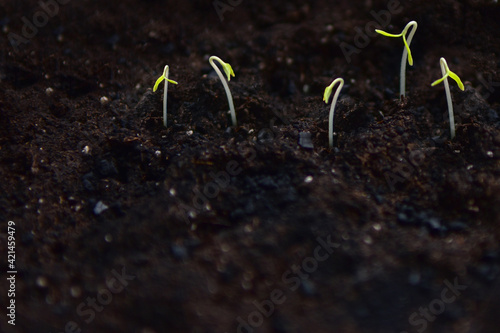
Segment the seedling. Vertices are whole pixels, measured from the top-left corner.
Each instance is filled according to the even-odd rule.
[[[405,48],[404,48],[401,62],[400,77],[400,96],[405,96],[406,64],[407,59],[410,66],[413,66],[413,59],[411,54],[410,45],[413,37],[417,29],[418,25],[416,21],[412,21],[408,23],[400,34],[390,34],[379,29],[375,29],[376,32],[382,35],[389,37],[402,37]],[[408,39],[406,39],[406,35],[411,27],[412,28],[408,35]]]
[[[162,81],[165,80],[164,88],[163,107],[163,123],[166,128],[167,126],[167,98],[168,82],[175,84],[179,84],[175,81],[171,80],[168,77],[169,71],[169,67],[167,64],[164,68],[164,72],[163,73],[157,80],[153,88],[153,92],[155,92]]]
[[[327,87],[325,88],[323,100],[327,105],[330,96],[332,92],[332,90],[336,83],[340,83],[339,84],[334,95],[331,105],[329,117],[329,147],[332,148],[333,146],[333,123],[335,108],[336,103],[341,90],[344,84],[344,80],[341,78],[337,78]]]
[[[230,109],[232,121],[233,126],[237,126],[236,116],[232,96],[228,85],[221,72],[214,62],[214,60],[218,61],[221,65],[227,77],[227,81],[230,81],[230,77],[235,75],[232,68],[230,64],[226,63],[216,56],[212,56],[209,58],[209,62],[214,69],[217,73],[224,87],[227,97]]]
[[[433,82],[430,86],[434,86],[444,81],[445,88],[447,99],[449,116],[450,128],[450,135],[452,140],[455,136],[455,126],[453,109],[452,102],[449,85],[447,78],[449,77],[456,81],[459,88],[464,92],[464,86],[459,77],[449,69],[446,60],[442,57],[440,60],[440,65],[443,77]]]

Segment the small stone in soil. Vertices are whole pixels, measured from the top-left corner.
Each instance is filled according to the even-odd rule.
[[[314,147],[313,143],[311,139],[311,133],[307,132],[300,132],[299,135],[299,145],[304,148],[307,149],[313,149]]]
[[[101,201],[98,201],[96,205],[95,206],[93,211],[95,215],[99,215],[108,209],[109,207]]]

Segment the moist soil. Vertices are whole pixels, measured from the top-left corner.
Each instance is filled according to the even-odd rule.
[[[389,16],[394,1],[268,1],[257,4],[249,1],[218,1],[219,15],[213,1],[80,1],[57,5],[45,22],[40,2],[1,2],[0,95],[0,237],[2,276],[7,272],[8,221],[15,221],[15,325],[3,314],[1,332],[497,332],[500,297],[500,33],[500,6],[494,1],[405,1]],[[407,68],[407,96],[398,98],[402,40],[373,34],[379,16],[383,30],[398,34],[411,19],[420,24],[411,45],[415,65]],[[445,57],[451,70],[463,78],[464,92],[450,79],[457,135],[451,141],[444,85],[430,86],[440,76],[439,57]],[[215,54],[232,65],[236,75],[230,82],[239,126],[231,126],[226,94],[207,57]],[[328,148],[328,106],[322,100],[324,88],[339,76],[346,80],[336,108],[334,146]],[[150,89],[168,63],[171,78],[180,84],[169,84],[167,129],[162,122],[162,92]],[[0,288],[3,310],[9,303],[8,284],[4,278]],[[30,37],[15,47],[11,44],[13,33],[22,37],[24,28]],[[23,26],[38,18],[36,32]],[[341,46],[350,46],[347,58]]]

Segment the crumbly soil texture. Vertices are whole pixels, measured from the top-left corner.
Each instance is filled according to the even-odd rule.
[[[381,1],[212,1],[0,1],[0,223],[2,332],[197,332],[397,332],[497,332],[500,297],[500,5],[491,0]],[[404,41],[373,34],[375,28],[398,34],[411,19],[419,24],[411,45],[415,65],[407,67],[407,97],[399,98],[399,70]],[[439,60],[442,56],[466,84],[463,92],[450,80],[457,136],[451,141],[444,84],[430,87],[441,75]],[[224,87],[207,60],[213,54],[231,64],[236,75],[229,81],[239,125],[232,126]],[[322,101],[324,88],[339,76],[345,80],[335,112],[333,148],[328,147],[328,118],[330,106]],[[152,86],[168,63],[174,84],[168,86],[168,128],[162,125],[162,87],[153,94]],[[9,220],[15,224],[15,248],[9,247]],[[8,273],[13,267],[16,271],[14,296]],[[14,267],[7,261],[7,251],[15,251]],[[14,299],[15,311],[6,309]]]

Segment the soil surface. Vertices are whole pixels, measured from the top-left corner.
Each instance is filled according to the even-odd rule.
[[[250,1],[44,1],[0,1],[0,191],[1,307],[0,332],[204,332],[499,332],[500,291],[500,5],[493,0],[381,1],[267,1],[256,4]],[[411,19],[420,24],[411,45],[415,65],[407,68],[407,96],[399,99],[399,69],[404,42],[372,33],[375,28],[398,34]],[[430,87],[441,75],[439,57],[445,57],[451,70],[459,75],[465,84],[464,92],[450,79],[457,135],[451,141],[444,84]],[[225,91],[207,59],[214,54],[231,64],[236,75],[230,82],[239,126],[232,126]],[[330,106],[322,101],[324,88],[339,76],[346,79],[336,108],[334,148],[328,148],[328,115]],[[171,78],[180,84],[168,86],[168,128],[162,122],[162,92],[150,89],[168,63]],[[11,285],[5,277],[15,267],[15,297],[8,296]],[[9,238],[15,237],[15,264],[8,263]],[[4,312],[14,299],[15,326]]]

